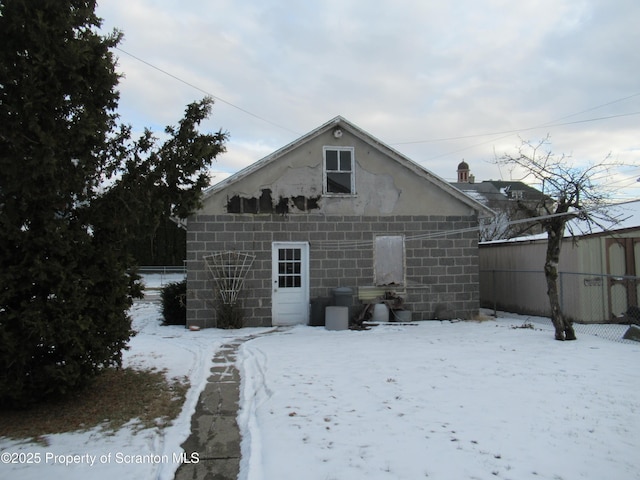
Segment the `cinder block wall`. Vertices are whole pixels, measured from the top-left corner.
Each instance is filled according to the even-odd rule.
[[[213,303],[215,283],[207,270],[203,256],[220,251],[233,250],[255,254],[256,258],[247,276],[240,296],[245,316],[245,326],[271,326],[271,261],[272,241],[305,241],[310,243],[310,298],[331,296],[332,289],[341,286],[352,287],[373,286],[374,236],[380,234],[405,234],[407,294],[406,308],[412,311],[412,320],[425,320],[437,318],[471,318],[479,312],[478,232],[472,228],[478,225],[476,217],[412,216],[385,216],[375,217],[310,214],[270,215],[225,214],[221,215],[200,215],[189,219],[187,239],[187,325],[197,325],[201,327],[216,327]],[[360,242],[355,247],[350,242]]]

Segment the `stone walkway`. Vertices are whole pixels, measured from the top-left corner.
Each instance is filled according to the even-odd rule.
[[[199,455],[199,463],[183,463],[176,471],[175,480],[236,480],[239,472],[241,438],[236,419],[238,411],[240,380],[240,375],[235,365],[237,350],[242,343],[253,337],[233,341],[222,346],[215,356],[208,383],[199,398],[191,423],[191,434],[182,445],[188,459],[196,451]]]
[[[207,380],[207,384],[200,396],[194,413],[191,420],[191,434],[182,445],[188,460],[192,454],[197,452],[199,457],[198,463],[184,463],[178,467],[174,480],[237,480],[241,455],[240,443],[241,439],[237,419],[240,395],[240,375],[235,365],[239,346],[250,340],[279,331],[287,330],[287,327],[279,327],[265,332],[237,339],[223,345],[215,354],[210,376]]]

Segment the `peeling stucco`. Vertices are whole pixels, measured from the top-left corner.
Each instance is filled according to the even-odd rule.
[[[271,161],[264,161],[259,169],[239,176],[232,182],[227,183],[209,193],[204,200],[203,214],[230,213],[256,214],[277,213],[281,214],[309,212],[342,215],[458,215],[463,216],[477,213],[477,209],[461,198],[468,198],[462,194],[458,197],[447,190],[448,185],[429,175],[421,173],[408,163],[391,157],[385,152],[345,130],[345,134],[340,138],[334,138],[330,130],[318,135],[299,145],[287,147],[282,155]],[[355,190],[354,194],[327,194],[323,192],[323,147],[353,147],[355,166],[354,176]]]
[[[401,196],[402,190],[396,186],[392,175],[385,173],[373,173],[369,171],[361,165],[358,166],[358,186],[365,191],[375,192],[375,195],[368,195],[358,196],[354,202],[354,206],[357,213],[367,215],[372,215],[391,214],[395,211],[397,203]]]
[[[259,197],[248,197],[237,195],[237,194],[227,199],[226,209],[227,213],[264,214],[282,214],[304,212],[320,209],[320,196],[312,197],[306,197],[303,195],[298,195],[294,197],[278,197],[277,201],[273,198],[271,189],[263,188]]]

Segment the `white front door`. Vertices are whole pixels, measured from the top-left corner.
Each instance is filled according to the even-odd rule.
[[[305,242],[273,242],[272,250],[272,325],[281,325],[308,324],[309,316],[309,245]]]

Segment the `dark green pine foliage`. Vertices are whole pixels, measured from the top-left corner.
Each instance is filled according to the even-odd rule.
[[[186,325],[186,279],[180,282],[171,283],[163,287],[161,292],[162,314],[164,318],[164,324],[169,325]]]
[[[186,259],[186,229],[178,225],[170,219],[166,219],[161,222],[153,235],[149,237],[141,235],[136,237],[127,247],[138,265],[145,266],[183,266]]]
[[[209,181],[204,170],[223,149],[226,134],[200,135],[195,128],[210,114],[211,99],[190,105],[178,127],[166,129],[168,140],[159,147],[150,132],[132,142],[129,127],[116,128],[118,93],[115,60],[110,51],[121,40],[118,31],[106,36],[99,34],[100,19],[95,16],[95,0],[0,0],[0,188],[0,406],[21,406],[80,387],[106,367],[121,365],[122,352],[132,334],[128,308],[140,290],[126,246],[137,235],[154,230],[168,214],[185,217],[198,206],[201,190]]]

